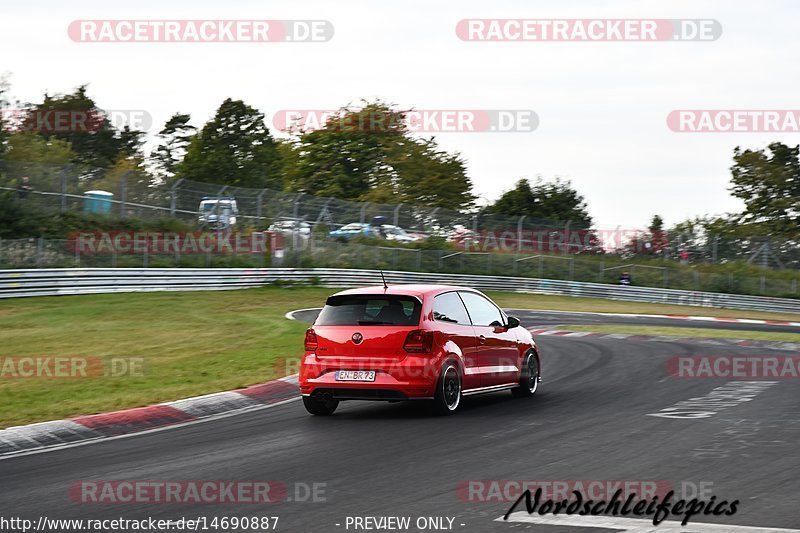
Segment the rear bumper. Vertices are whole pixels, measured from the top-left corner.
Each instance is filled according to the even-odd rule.
[[[384,401],[400,401],[418,399],[429,399],[433,397],[408,396],[400,390],[375,388],[366,388],[362,387],[356,388],[352,387],[348,388],[334,388],[316,387],[312,393],[304,394],[304,396],[319,397],[331,397],[337,400],[361,400]]]
[[[305,396],[314,396],[318,394],[329,394],[338,399],[381,400],[400,400],[430,398],[434,396],[440,365],[439,357],[429,355],[421,356],[408,356],[399,361],[375,360],[359,358],[318,358],[313,353],[305,356],[300,369],[299,381],[301,393]],[[374,370],[376,374],[373,382],[336,381],[337,370]]]

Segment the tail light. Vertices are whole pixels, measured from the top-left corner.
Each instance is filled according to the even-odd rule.
[[[404,345],[404,351],[411,353],[431,353],[433,346],[433,332],[424,330],[415,330],[408,333]]]
[[[313,329],[307,329],[305,336],[305,351],[315,351],[318,347],[318,340],[316,334]]]

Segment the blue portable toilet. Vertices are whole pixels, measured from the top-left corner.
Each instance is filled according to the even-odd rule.
[[[99,214],[107,214],[111,212],[113,196],[113,193],[99,190],[92,190],[84,193],[84,212]]]

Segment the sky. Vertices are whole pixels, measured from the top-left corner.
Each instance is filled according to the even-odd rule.
[[[5,0],[0,25],[1,71],[10,72],[11,95],[25,102],[40,102],[44,93],[65,93],[84,83],[101,109],[144,110],[154,119],[148,134],[154,135],[174,112],[189,113],[196,127],[208,120],[226,97],[241,99],[270,117],[284,109],[333,109],[365,99],[380,99],[406,109],[477,109],[534,110],[540,125],[532,132],[443,133],[435,136],[443,148],[461,153],[477,193],[484,202],[494,200],[521,178],[566,178],[585,196],[597,227],[642,228],[656,212],[670,225],[694,216],[739,211],[743,204],[728,194],[733,147],[761,149],[771,142],[800,143],[798,133],[687,133],[670,131],[665,120],[670,111],[681,109],[800,109],[796,57],[800,36],[796,26],[800,6],[794,1],[705,1],[457,0],[417,1],[403,0],[169,1],[85,1]],[[329,41],[313,43],[94,43],[72,41],[66,31],[71,21],[87,19],[310,19],[331,21],[335,34]],[[456,23],[465,18],[518,19],[716,19],[722,26],[721,38],[710,42],[467,42],[456,37]]]

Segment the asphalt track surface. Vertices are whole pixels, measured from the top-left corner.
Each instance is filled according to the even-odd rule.
[[[0,460],[0,517],[47,518],[149,518],[279,516],[278,532],[356,531],[345,527],[347,517],[396,516],[454,518],[452,531],[588,533],[613,531],[605,528],[545,525],[495,521],[509,509],[511,501],[484,501],[457,491],[469,480],[658,480],[678,489],[706,488],[721,500],[740,500],[739,512],[729,517],[695,517],[692,522],[800,529],[797,501],[800,496],[800,414],[800,390],[796,379],[782,379],[751,399],[702,419],[671,419],[649,416],[678,402],[705,395],[729,379],[680,379],[668,376],[666,361],[677,355],[788,355],[764,349],[696,345],[688,342],[653,342],[609,339],[543,337],[538,340],[543,359],[543,385],[533,399],[513,399],[508,391],[463,399],[460,413],[445,418],[430,416],[423,403],[344,402],[330,418],[308,416],[300,402],[294,401],[255,412],[121,439]],[[315,483],[324,490],[316,502],[290,501],[273,504],[81,504],[70,499],[69,488],[80,480],[275,480],[288,485],[290,500],[296,500],[294,492]],[[541,325],[541,316],[532,312],[524,315],[524,325]],[[558,315],[554,323],[575,322]]]

